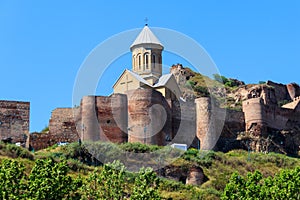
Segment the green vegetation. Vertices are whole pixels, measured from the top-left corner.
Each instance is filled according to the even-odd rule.
[[[49,126],[45,126],[45,127],[46,128],[42,129],[41,133],[45,133],[49,132]]]
[[[257,170],[253,173],[248,173],[246,177],[241,176],[236,172],[232,175],[221,197],[222,200],[235,199],[258,199],[262,200],[277,199],[300,199],[300,167],[290,170],[283,170],[281,171],[273,177],[263,178],[262,174]]]
[[[199,151],[192,148],[185,152],[173,151],[174,149],[136,143],[116,144],[96,142],[92,149],[99,152],[107,151],[106,155],[113,155],[125,150],[129,154],[142,152],[155,153],[163,158],[170,154],[180,156],[169,165],[175,174],[188,172],[191,167],[197,166],[202,168],[208,180],[200,186],[184,185],[185,179],[177,181],[163,177],[161,171],[154,172],[151,168],[142,168],[136,173],[131,172],[119,161],[101,163],[94,160],[78,143],[74,143],[59,147],[55,146],[44,150],[38,151],[33,154],[26,150],[15,145],[0,143],[0,195],[2,199],[175,199],[233,199],[242,192],[245,196],[241,199],[300,199],[293,195],[299,191],[299,173],[300,159],[273,153],[266,154],[260,153],[251,153],[241,150],[236,150],[226,153],[210,151]],[[257,193],[258,189],[265,192]],[[286,193],[290,196],[282,196]],[[138,161],[133,160],[131,164]]]

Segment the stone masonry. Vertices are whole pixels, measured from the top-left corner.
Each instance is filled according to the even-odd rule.
[[[13,143],[15,143],[20,142],[21,144],[25,145],[29,132],[29,125],[30,107],[30,103],[28,102],[14,101],[7,101],[1,100],[0,103],[0,139],[3,141],[9,141]]]

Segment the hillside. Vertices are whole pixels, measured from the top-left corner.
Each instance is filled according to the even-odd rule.
[[[159,185],[148,185],[148,187],[153,188],[162,199],[220,199],[226,185],[234,172],[238,172],[241,176],[245,176],[249,172],[260,171],[263,177],[272,177],[284,169],[293,169],[300,165],[300,158],[294,158],[279,154],[272,153],[268,154],[256,153],[239,150],[231,151],[227,153],[208,151],[199,151],[195,149],[190,149],[170,164],[156,171],[157,175],[151,174],[151,180],[158,181]],[[106,191],[101,189],[109,186],[101,185],[92,185],[88,182],[93,176],[94,170],[97,170],[96,177],[105,176],[106,180],[112,179],[110,184],[117,184],[111,175],[107,167],[106,163],[98,163],[87,155],[79,145],[75,143],[60,147],[54,146],[50,148],[33,153],[11,144],[6,145],[1,142],[0,149],[0,157],[2,169],[8,170],[7,159],[15,161],[25,167],[24,182],[29,173],[33,177],[31,169],[35,168],[42,165],[47,167],[50,174],[52,167],[64,169],[66,173],[60,178],[69,177],[70,184],[78,184],[76,189],[72,188],[65,188],[73,192],[67,195],[69,199],[85,199],[91,195],[96,195],[93,191],[93,187],[98,187],[99,191]],[[149,146],[137,143],[131,144],[116,145],[109,143],[96,143],[99,153],[104,151],[110,155],[114,155],[118,149],[126,150],[127,153],[134,152],[138,153],[147,152],[154,152],[162,147],[154,146]],[[137,186],[135,181],[138,174],[128,171],[121,176],[127,181],[120,183],[119,187],[127,198],[134,194],[142,184]],[[202,173],[200,185],[186,185],[187,176],[192,169],[201,169],[198,172]],[[39,175],[40,171],[34,175],[42,177],[45,175]],[[134,165],[135,161],[132,160],[130,165]],[[5,183],[1,182],[2,188]],[[67,168],[62,168],[65,164]],[[13,166],[12,162],[9,166]],[[158,176],[158,180],[154,176]],[[122,184],[125,184],[123,188]]]

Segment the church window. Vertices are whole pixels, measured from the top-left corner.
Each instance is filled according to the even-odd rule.
[[[154,53],[152,56],[152,68],[155,68],[156,57]]]
[[[141,55],[138,55],[138,65],[140,71],[141,68]]]
[[[144,65],[146,69],[149,69],[149,54],[147,53],[145,54],[144,55]]]
[[[133,66],[134,71],[136,68],[136,61],[135,54],[132,58]]]

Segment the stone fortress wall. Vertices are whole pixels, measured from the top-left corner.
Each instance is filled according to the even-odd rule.
[[[117,143],[121,143],[127,141],[127,136],[126,131],[128,126],[127,117],[128,119],[127,110],[127,96],[122,94],[114,94],[108,97],[104,96],[86,96],[82,98],[81,105],[81,113],[80,111],[81,120],[79,123],[79,127],[82,127],[78,129],[80,137],[83,140],[97,141],[98,140],[105,141],[109,141]]]
[[[28,102],[14,101],[9,101],[1,100],[0,103],[0,140],[7,141],[11,140],[12,143],[16,143],[19,142],[24,145],[26,141],[29,133],[29,129],[30,107],[30,103]]]
[[[165,99],[160,92],[150,89],[141,89],[130,91],[126,94],[113,94],[109,96],[83,96],[80,106],[75,108],[58,108],[53,110],[49,124],[49,133],[31,133],[29,138],[31,147],[37,150],[48,147],[59,142],[74,142],[80,139],[84,141],[110,141],[115,143],[132,142],[139,142],[148,144],[165,145],[172,143],[184,143],[196,148],[226,151],[235,148],[246,148],[239,143],[238,134],[243,133],[249,133],[252,141],[268,136],[273,131],[291,131],[295,134],[284,135],[285,146],[291,145],[299,149],[300,141],[295,130],[300,127],[300,90],[298,85],[294,84],[283,85],[274,83],[270,81],[263,85],[256,85],[250,88],[240,88],[239,95],[243,102],[243,111],[228,110],[218,107],[212,99],[207,97],[198,98],[193,101],[189,101]],[[14,142],[25,143],[29,128],[29,110],[30,104],[26,102],[0,101],[0,132],[1,139],[11,137]],[[288,101],[281,107],[276,104],[281,101]],[[256,144],[251,149],[260,151]]]
[[[300,98],[299,100],[300,93],[299,86],[292,84],[285,85],[269,82],[266,84],[272,87],[265,87],[265,90],[258,91],[255,96],[244,101],[243,104],[243,110],[245,114],[246,131],[252,132],[255,136],[259,136],[268,133],[268,129],[284,130],[288,130],[300,125],[300,114],[298,104],[299,106]],[[280,107],[276,103],[285,100],[290,100],[293,101]]]
[[[78,119],[76,119],[76,114],[78,117],[79,111],[80,113],[80,108],[56,108],[56,109],[52,111],[51,117],[49,121],[49,132],[43,133],[34,133],[30,134],[30,138],[29,142],[30,146],[30,149],[38,150],[46,148],[55,144],[59,142],[73,142],[78,140],[79,139],[78,134],[76,127]]]
[[[149,89],[140,89],[132,91],[127,94],[114,94],[108,97],[100,96],[86,96],[82,98],[80,107],[76,109],[76,117],[72,116],[72,109],[62,109],[54,110],[51,118],[49,122],[50,135],[59,135],[59,137],[52,136],[46,140],[50,144],[61,141],[71,142],[79,139],[97,141],[97,140],[114,142],[118,143],[127,142],[139,142],[149,144],[165,145],[171,143],[184,143],[189,144],[193,147],[204,149],[211,149],[227,151],[233,148],[246,148],[237,142],[238,135],[242,132],[250,132],[252,137],[258,138],[267,134],[271,129],[284,130],[294,128],[299,122],[299,116],[297,111],[299,98],[296,97],[300,91],[296,84],[283,85],[274,83],[269,81],[266,85],[256,85],[251,88],[243,89],[246,91],[239,91],[240,97],[243,101],[243,111],[230,110],[219,108],[212,99],[205,97],[186,101],[165,99],[159,92]],[[172,69],[176,79],[184,83],[189,75],[182,67],[178,70]],[[294,101],[285,105],[289,108],[282,108],[278,107],[277,102],[286,100],[290,100],[294,97]],[[154,131],[155,135],[151,135]],[[69,139],[66,135],[70,135]]]

